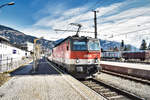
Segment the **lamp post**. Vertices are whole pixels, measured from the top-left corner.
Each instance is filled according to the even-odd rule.
[[[37,51],[36,47],[37,49],[36,42],[39,40],[44,38],[42,37],[40,38],[34,39],[34,43],[33,47],[34,45],[33,50],[34,53],[33,58],[33,72],[37,71],[35,70],[37,65],[37,61],[36,63],[37,59]]]
[[[0,9],[1,8],[5,6],[8,6],[16,4],[13,2],[9,2],[11,3],[5,3],[7,4],[0,5]]]

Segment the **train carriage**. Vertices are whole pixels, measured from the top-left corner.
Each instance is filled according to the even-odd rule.
[[[150,59],[150,51],[148,50],[142,50],[138,51],[133,51],[135,52],[131,51],[128,51],[124,52],[122,56],[127,60],[130,59],[141,59],[139,60],[143,61],[147,59]]]
[[[98,39],[86,37],[70,36],[69,37],[65,39],[54,47],[52,50],[52,58],[51,60],[57,64],[61,66],[71,74],[77,78],[84,78],[92,75],[96,73],[101,69],[100,64],[100,58],[101,54],[100,49],[100,44]]]
[[[102,57],[104,59],[113,59],[117,60],[121,58],[121,52],[117,51],[116,52],[114,51],[103,51],[102,54],[101,58]]]
[[[141,50],[137,51],[121,51],[123,52],[119,51],[118,52],[110,51],[104,51],[102,52],[102,56],[101,56],[103,60],[108,60],[109,59],[114,60],[125,61],[123,60],[130,61],[141,61],[150,60],[150,50]]]

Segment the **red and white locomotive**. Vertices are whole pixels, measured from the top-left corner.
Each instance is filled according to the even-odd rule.
[[[100,66],[100,55],[101,57],[100,43],[98,39],[87,37],[83,37],[85,36],[80,37],[75,35],[76,36],[70,36],[68,37],[58,44],[52,49],[52,53],[51,58],[52,62],[53,62],[59,65],[64,68],[64,69],[75,77],[78,78],[85,78],[91,76],[96,73],[100,71],[101,67]]]

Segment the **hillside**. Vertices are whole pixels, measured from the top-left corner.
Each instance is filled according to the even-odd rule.
[[[36,37],[28,35],[25,34],[19,31],[2,25],[0,25],[0,35],[3,36],[7,37],[10,41],[10,43],[15,44],[21,44],[27,42],[32,42],[33,44],[33,42]],[[43,46],[46,48],[51,48],[51,43],[53,42],[45,39],[41,39],[43,40],[40,40],[40,42],[42,45]]]
[[[33,44],[33,42],[36,37],[28,35],[25,34],[17,30],[1,25],[0,26],[0,35],[4,36],[8,38],[9,38],[10,42],[13,44],[20,44],[24,43],[28,41],[28,42],[32,42]],[[117,47],[120,48],[120,43],[115,41],[101,40],[100,41],[101,47],[103,50],[107,50],[111,48]],[[64,39],[60,39],[56,41],[50,41],[45,39],[41,39],[43,40],[40,40],[40,42],[42,45],[43,46],[46,48],[51,48],[55,46],[53,45],[55,45],[62,41]],[[133,46],[131,46],[132,51],[133,50],[137,50],[138,49]]]

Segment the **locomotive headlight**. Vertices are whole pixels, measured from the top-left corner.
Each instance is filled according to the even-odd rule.
[[[78,59],[76,59],[76,63],[79,63],[81,61]]]

